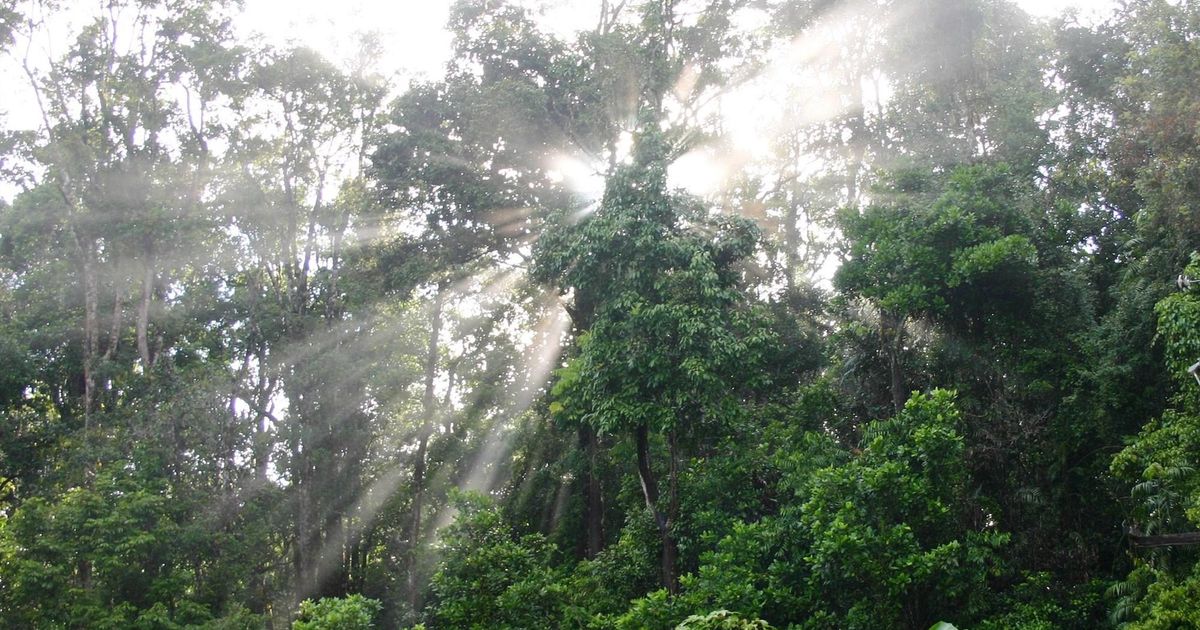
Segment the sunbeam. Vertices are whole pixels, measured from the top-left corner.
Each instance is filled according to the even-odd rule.
[[[505,395],[505,403],[498,415],[490,419],[484,434],[465,474],[459,484],[462,488],[486,493],[494,490],[500,470],[498,465],[511,451],[511,424],[527,410],[549,381],[551,373],[557,365],[565,335],[569,328],[570,319],[554,297],[547,295],[542,298],[541,305],[544,314],[532,330],[519,371],[523,378],[509,387]],[[448,509],[436,514],[432,531],[438,532],[453,521],[455,514]]]
[[[553,158],[548,166],[547,175],[553,182],[561,182],[591,205],[603,195],[605,184],[604,173],[603,169],[590,166],[581,159],[565,154],[561,154]]]

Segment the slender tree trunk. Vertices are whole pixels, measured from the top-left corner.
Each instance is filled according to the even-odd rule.
[[[137,315],[136,332],[138,352],[144,368],[148,370],[152,367],[152,357],[148,337],[148,329],[150,308],[153,297],[155,274],[153,259],[148,255],[145,262],[142,283],[142,294]]]
[[[237,408],[238,392],[238,384],[244,379],[248,369],[248,354],[243,359],[242,364],[230,390],[228,403],[225,438],[222,442],[222,449],[224,453],[225,468],[221,471],[220,478],[222,485],[226,491],[232,493],[234,489],[234,478],[233,471],[236,464],[236,449],[239,416]]]
[[[294,507],[295,543],[293,551],[293,567],[296,579],[295,604],[311,595],[315,586],[312,579],[312,570],[315,560],[312,548],[315,541],[313,519],[311,463],[316,436],[313,425],[313,410],[307,395],[309,389],[307,379],[302,367],[293,362],[284,386],[289,404],[290,428],[288,442],[291,461],[289,468],[295,499]],[[303,338],[301,325],[293,321],[290,336],[294,343],[299,343]]]
[[[867,142],[867,135],[865,113],[861,80],[856,73],[852,73],[851,81],[852,115],[850,123],[850,152],[847,170],[847,202],[853,206],[858,205],[861,194],[860,187],[860,182],[864,165]]]
[[[110,319],[110,327],[108,341],[103,357],[104,361],[112,359],[118,349],[119,345],[122,322],[123,309],[123,305],[120,292],[114,288],[114,295],[112,313]]]
[[[77,571],[79,586],[83,591],[88,592],[92,590],[92,564],[90,560],[83,559],[78,562]]]
[[[296,494],[295,512],[296,542],[294,561],[297,580],[296,603],[314,594],[318,586],[315,571],[318,559],[319,537],[317,504],[314,500],[314,485],[316,481],[314,456],[322,436],[318,429],[317,409],[311,397],[314,391],[312,380],[306,366],[293,362],[289,375],[292,380],[285,383],[291,420],[294,425],[291,429],[290,446],[294,490]],[[297,316],[291,335],[294,344],[303,343],[303,325]]]
[[[255,464],[256,479],[260,482],[267,482],[270,463],[270,435],[267,415],[263,413],[258,413],[254,436]]]
[[[254,392],[247,394],[254,397],[253,403],[257,405],[254,431],[253,454],[257,481],[265,484],[270,463],[271,440],[268,422],[273,419],[267,413],[269,393],[273,393],[275,388],[273,381],[269,375],[263,337],[259,322],[258,300],[260,288],[257,274],[252,273],[247,276],[247,291],[249,311],[249,323],[251,334],[255,344],[254,350],[256,361],[256,382]]]
[[[98,284],[95,267],[94,252],[89,248],[85,249],[81,247],[84,282],[84,300],[85,304],[83,368],[84,374],[84,402],[83,406],[85,430],[90,430],[96,397],[96,360],[99,353]]]
[[[649,462],[649,450],[648,427],[644,423],[636,428],[635,433],[636,450],[639,479],[646,504],[656,518],[656,524],[661,513],[657,510],[658,495],[658,486]]]
[[[586,540],[585,556],[590,559],[595,557],[604,547],[602,491],[598,468],[598,438],[594,429],[585,423],[579,427],[579,440],[587,459],[585,486],[586,498],[585,508]]]
[[[417,451],[415,455],[413,475],[413,491],[412,518],[409,530],[409,548],[406,581],[409,603],[415,611],[420,605],[420,588],[417,577],[417,552],[420,540],[424,492],[425,492],[426,460],[428,442],[436,417],[435,385],[437,372],[439,340],[442,323],[444,288],[440,283],[436,290],[430,314],[430,333],[425,364],[424,389],[422,400],[422,425],[419,430]]]
[[[641,424],[635,431],[638,473],[645,501],[655,520],[662,542],[662,578],[664,587],[672,594],[677,593],[678,587],[675,569],[677,551],[670,529],[672,524],[668,515],[658,508],[659,490],[650,462],[648,426]],[[673,487],[670,492],[674,493]]]
[[[895,412],[898,413],[903,410],[908,395],[905,389],[903,373],[902,358],[904,335],[904,319],[894,313],[883,311],[881,315],[881,332],[889,367],[890,387]]]
[[[329,294],[325,304],[326,312],[326,320],[331,322],[341,318],[342,312],[342,305],[339,293],[340,266],[342,255],[342,248],[347,222],[344,212],[340,217],[337,226],[333,231],[332,242],[330,271]]]
[[[785,254],[784,258],[786,290],[790,296],[795,291],[798,262],[799,230],[797,223],[799,219],[799,198],[794,194],[789,196],[786,205],[786,212],[784,230],[784,242]]]
[[[599,438],[594,428],[583,422],[578,429],[579,446],[587,458],[583,487],[585,512],[584,516],[585,524],[584,557],[592,559],[603,550],[605,543],[603,523],[604,510],[602,482],[599,469]],[[590,326],[592,318],[590,312],[581,312],[567,307],[567,313],[571,319],[573,328],[576,334]]]
[[[296,528],[296,538],[293,559],[297,582],[296,597],[296,604],[306,598],[313,590],[310,570],[312,563],[310,546],[312,534],[309,477],[307,469],[307,453],[308,445],[304,445],[304,453],[293,453],[301,456],[296,469],[297,477],[294,481],[297,495]]]
[[[668,492],[668,509],[662,534],[662,568],[665,585],[671,595],[678,595],[679,587],[677,572],[677,559],[678,551],[676,542],[671,532],[673,526],[678,516],[679,507],[678,484],[678,443],[676,430],[672,429],[668,435],[669,457]]]

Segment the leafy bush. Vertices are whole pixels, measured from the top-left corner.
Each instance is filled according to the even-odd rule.
[[[517,537],[492,500],[482,495],[462,493],[453,498],[459,514],[455,523],[447,528],[442,540],[443,556],[441,567],[432,580],[433,600],[429,609],[429,625],[438,628],[517,628],[554,626],[566,607],[567,585],[561,573],[553,569],[552,561],[556,549],[540,535]]]
[[[359,594],[353,594],[343,598],[322,598],[316,601],[308,600],[301,601],[299,618],[292,625],[293,630],[367,630],[371,628],[373,619],[383,606],[379,601],[367,598]]]
[[[694,615],[689,617],[677,627],[677,630],[768,630],[772,627],[767,623],[759,619],[747,619],[733,612],[726,610],[718,610],[705,615]]]

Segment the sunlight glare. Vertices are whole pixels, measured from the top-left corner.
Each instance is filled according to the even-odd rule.
[[[672,188],[681,188],[697,196],[706,196],[720,191],[730,174],[728,165],[720,160],[714,147],[702,147],[687,153],[672,163],[668,169],[668,181]]]
[[[571,190],[590,202],[599,200],[602,196],[605,188],[605,177],[602,169],[592,167],[576,157],[561,154],[552,159],[546,176],[553,182],[563,183]]]
[[[615,162],[622,164],[630,164],[632,157],[632,152],[634,140],[632,132],[626,130],[621,132],[615,145]]]

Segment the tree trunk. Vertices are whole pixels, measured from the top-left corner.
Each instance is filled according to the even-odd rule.
[[[1200,545],[1200,533],[1194,532],[1153,535],[1143,535],[1131,532],[1129,536],[1132,546],[1136,549],[1152,548],[1174,546],[1193,546]]]
[[[799,227],[797,224],[799,220],[799,209],[800,199],[793,186],[792,194],[786,196],[786,210],[784,230],[784,242],[785,254],[784,258],[786,290],[789,296],[793,295],[796,288],[796,277],[798,270]]]
[[[908,397],[904,384],[902,360],[904,325],[904,318],[884,310],[881,314],[881,332],[889,367],[890,387],[895,413],[902,412]]]
[[[149,370],[152,366],[152,357],[148,339],[148,328],[150,308],[153,297],[155,274],[153,260],[148,256],[146,260],[142,282],[142,295],[137,314],[136,333],[138,350],[144,369]]]
[[[284,387],[289,405],[289,450],[292,458],[289,469],[295,494],[295,544],[293,560],[296,579],[295,604],[312,595],[316,589],[315,574],[317,555],[314,549],[317,545],[318,539],[314,516],[315,509],[314,500],[314,452],[319,439],[314,423],[316,412],[309,394],[311,390],[308,376],[297,362],[293,362],[289,369],[290,382],[286,381]],[[302,338],[302,329],[295,323],[291,337],[298,344]]]
[[[847,203],[853,206],[857,206],[861,195],[860,182],[865,160],[865,156],[867,145],[867,137],[865,113],[861,80],[857,72],[851,72],[851,83],[852,113],[850,123],[849,158],[847,168]]]
[[[679,586],[676,568],[678,551],[676,543],[670,531],[678,516],[679,507],[678,484],[678,447],[677,432],[672,428],[668,434],[669,456],[668,497],[668,509],[665,521],[665,526],[661,533],[663,538],[662,567],[665,585],[671,595],[678,594]]]
[[[418,609],[420,602],[420,591],[416,573],[417,550],[420,538],[426,470],[426,457],[428,442],[436,417],[435,383],[437,374],[439,339],[442,320],[444,289],[440,283],[435,293],[430,315],[430,333],[425,364],[424,389],[422,400],[422,424],[418,436],[418,445],[414,460],[412,518],[409,530],[409,550],[407,564],[406,584],[409,603],[414,610]]]
[[[287,394],[291,427],[290,448],[292,463],[290,467],[296,495],[296,545],[294,559],[297,582],[297,602],[313,595],[318,588],[316,571],[319,547],[319,496],[315,495],[314,485],[317,484],[315,454],[322,437],[317,424],[318,413],[312,397],[313,387],[310,374],[299,361],[293,361],[289,371],[290,382],[285,381],[284,389]],[[304,340],[302,323],[294,323],[291,336],[293,343],[300,344]],[[297,316],[296,322],[303,321]]]
[[[294,567],[297,583],[295,597],[297,605],[311,593],[314,587],[311,576],[312,556],[310,548],[312,535],[309,478],[307,471],[307,454],[305,454],[296,472],[300,473],[295,481],[297,496],[296,529],[296,538],[293,559]]]
[[[594,428],[586,424],[581,424],[578,430],[579,444],[587,459],[585,477],[583,485],[585,513],[585,528],[584,557],[591,559],[604,549],[605,539],[603,525],[603,495],[598,463],[599,459],[599,438]],[[588,308],[577,310],[566,304],[566,310],[571,320],[573,329],[576,334],[591,327],[592,313]],[[616,155],[613,148],[611,155]]]
[[[598,450],[598,439],[594,430],[585,423],[579,427],[579,439],[587,458],[587,464],[585,484],[586,500],[585,507],[586,541],[585,556],[589,559],[595,558],[598,553],[603,550],[604,543],[603,524],[603,508],[601,484],[597,468]]]
[[[90,247],[84,250],[81,246],[82,262],[82,269],[84,277],[84,300],[85,304],[83,365],[84,375],[84,402],[83,406],[85,431],[91,429],[91,418],[96,398],[96,387],[95,364],[99,351],[98,288],[98,280],[96,276],[94,253]]]
[[[677,550],[670,530],[671,524],[669,516],[658,508],[659,493],[656,479],[650,464],[648,426],[642,423],[635,431],[638,472],[645,501],[655,520],[662,542],[662,561],[661,565],[663,585],[673,595],[679,590],[675,570]],[[675,489],[671,488],[670,492],[674,495]],[[678,498],[672,497],[672,503]],[[673,479],[670,483],[675,484]]]
[[[257,420],[255,426],[254,440],[255,456],[255,467],[256,479],[260,482],[264,482],[268,480],[268,476],[270,463],[270,436],[268,422],[268,417],[264,414],[258,414]]]

